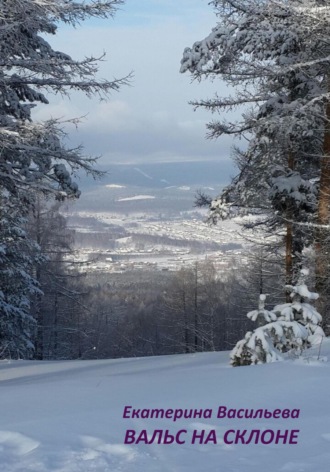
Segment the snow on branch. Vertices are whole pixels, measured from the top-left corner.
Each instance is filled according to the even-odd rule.
[[[318,294],[309,291],[304,281],[308,274],[308,270],[304,269],[301,271],[300,282],[298,285],[285,287],[290,291],[292,302],[278,305],[269,311],[265,309],[265,304],[266,296],[262,294],[259,298],[259,305],[258,309],[248,313],[247,316],[250,320],[258,323],[259,327],[252,332],[248,332],[243,340],[239,341],[231,352],[230,357],[231,365],[238,366],[273,362],[279,361],[284,359],[283,353],[290,353],[296,355],[301,355],[304,349],[316,344],[320,343],[325,335],[320,325],[322,321],[322,317],[310,303],[318,298]]]

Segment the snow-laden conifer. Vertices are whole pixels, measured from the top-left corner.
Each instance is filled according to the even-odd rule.
[[[320,343],[325,335],[320,325],[322,321],[322,317],[311,303],[318,299],[318,293],[310,292],[307,287],[305,280],[308,275],[308,271],[303,268],[298,285],[286,287],[290,294],[291,302],[275,306],[271,311],[265,310],[265,304],[266,296],[261,294],[259,298],[259,309],[248,313],[247,316],[250,320],[257,322],[259,326],[252,332],[248,332],[243,340],[240,340],[230,354],[231,365],[236,366],[265,363],[273,362],[283,360],[283,353],[291,353],[295,355],[301,355],[304,349]]]
[[[95,158],[83,156],[81,148],[70,149],[63,142],[64,133],[62,124],[54,118],[44,122],[33,122],[32,111],[39,104],[47,104],[49,92],[66,96],[73,90],[80,91],[91,97],[95,95],[105,98],[113,91],[117,91],[120,85],[126,83],[127,79],[101,80],[96,78],[100,58],[88,57],[80,61],[72,58],[66,53],[54,50],[48,41],[57,31],[58,24],[63,22],[74,27],[90,17],[106,18],[112,15],[123,0],[102,0],[84,1],[62,0],[0,0],[0,201],[1,205],[0,224],[0,356],[28,357],[32,353],[31,332],[34,321],[29,313],[29,296],[38,289],[32,274],[33,261],[36,248],[34,242],[29,240],[24,230],[24,220],[33,207],[37,193],[51,194],[58,199],[79,197],[80,192],[73,176],[80,169],[95,176],[99,173],[94,168]]]
[[[242,212],[251,211],[262,216],[267,228],[271,230],[284,227],[286,231],[286,261],[287,283],[297,283],[302,263],[301,255],[304,247],[315,240],[315,223],[328,224],[330,207],[327,171],[325,156],[330,152],[325,147],[330,109],[327,105],[329,101],[328,73],[330,62],[329,33],[330,3],[311,0],[276,1],[271,0],[213,0],[218,23],[207,37],[185,49],[181,63],[181,72],[190,72],[195,80],[220,78],[234,89],[234,94],[226,97],[220,96],[193,102],[195,107],[203,107],[218,115],[208,126],[208,136],[215,139],[225,134],[246,138],[247,148],[234,151],[239,173],[233,180],[210,205],[210,217],[212,221]],[[223,111],[236,109],[240,106],[244,106],[240,119],[226,121]],[[324,237],[320,245],[325,253]]]

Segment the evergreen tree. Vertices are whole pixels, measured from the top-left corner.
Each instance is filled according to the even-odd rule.
[[[221,112],[245,105],[245,110],[240,121],[227,123],[224,119],[215,120],[208,125],[209,137],[216,138],[224,134],[246,137],[248,141],[247,150],[235,153],[240,173],[218,198],[212,201],[204,198],[204,202],[209,202],[213,220],[228,216],[233,208],[251,211],[263,216],[268,229],[285,228],[285,258],[287,282],[293,284],[297,282],[302,264],[302,255],[304,247],[317,240],[316,248],[318,253],[316,268],[318,289],[323,299],[326,295],[322,286],[327,278],[328,258],[326,230],[330,217],[330,177],[328,159],[330,153],[329,124],[330,113],[328,80],[330,60],[328,43],[330,8],[329,2],[316,0],[275,1],[271,0],[215,0],[211,2],[220,21],[208,37],[185,50],[182,61],[181,72],[189,71],[196,79],[220,77],[236,89],[236,96],[226,98],[220,97],[194,102],[195,107],[203,107],[213,112]]]
[[[270,311],[265,308],[266,295],[261,294],[259,298],[259,305],[258,309],[248,313],[247,316],[251,321],[257,322],[259,327],[252,332],[247,332],[244,339],[237,343],[230,356],[232,365],[236,366],[274,362],[283,359],[282,353],[289,352],[299,356],[303,350],[315,344],[319,344],[325,335],[320,325],[322,317],[310,303],[318,299],[318,294],[309,291],[305,283],[305,279],[309,271],[302,269],[299,285],[286,287],[290,294],[291,301],[288,303],[277,305]]]
[[[80,168],[93,175],[99,174],[94,168],[95,159],[83,156],[81,149],[69,149],[63,143],[64,133],[59,122],[53,119],[43,123],[32,122],[32,110],[38,104],[48,104],[47,91],[68,96],[71,90],[81,91],[89,96],[97,95],[105,97],[111,92],[116,90],[128,79],[109,81],[96,79],[98,60],[92,57],[78,62],[66,54],[53,49],[44,37],[56,34],[58,23],[62,22],[74,26],[91,17],[111,17],[122,0],[96,0],[92,2],[64,0],[1,0],[0,33],[1,54],[0,65],[0,136],[1,144],[0,177],[1,225],[0,232],[1,255],[3,263],[0,278],[1,351],[6,355],[28,357],[32,353],[31,326],[33,322],[29,313],[29,298],[38,288],[38,284],[31,276],[33,264],[30,248],[34,243],[28,240],[23,228],[25,219],[35,204],[37,193],[52,194],[58,199],[77,198],[80,192],[72,177]]]
[[[23,228],[27,220],[23,217],[19,207],[14,204],[8,196],[3,195],[1,199],[0,218],[0,358],[11,358],[30,357],[33,352],[32,334],[35,328],[35,320],[31,315],[29,309],[31,295],[40,296],[41,293],[31,273],[31,263],[38,263],[38,257],[36,253],[36,245],[29,237]]]

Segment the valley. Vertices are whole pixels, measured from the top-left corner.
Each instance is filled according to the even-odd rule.
[[[131,181],[127,174],[115,181],[113,176],[108,177],[105,181],[86,189],[81,200],[65,209],[64,213],[67,218],[69,227],[75,231],[75,244],[79,260],[89,262],[89,270],[120,273],[129,270],[177,270],[184,266],[192,265],[197,261],[211,261],[219,273],[225,273],[229,267],[233,268],[246,264],[245,249],[249,244],[242,232],[240,225],[242,219],[224,221],[215,226],[207,222],[207,210],[194,207],[197,191],[215,195],[215,182],[207,181],[202,174],[200,180],[205,184],[197,185],[195,174],[191,175],[187,172],[182,173],[182,180],[178,181],[175,164],[171,164],[177,185],[170,185],[169,177],[153,179],[152,173],[158,166],[154,165],[147,171],[136,167],[127,169],[132,173]]]

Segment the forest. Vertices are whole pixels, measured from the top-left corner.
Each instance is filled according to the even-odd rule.
[[[216,224],[225,218],[252,215],[246,226],[254,231],[255,247],[248,266],[239,271],[229,270],[227,276],[220,278],[210,262],[197,262],[176,272],[135,272],[118,275],[95,274],[73,258],[75,236],[61,213],[61,201],[78,199],[81,193],[75,180],[80,171],[94,177],[102,177],[94,157],[85,156],[82,147],[67,147],[65,122],[55,118],[42,122],[33,120],[33,108],[48,105],[52,94],[60,94],[68,100],[73,91],[108,101],[112,92],[131,84],[132,74],[111,81],[96,78],[102,57],[87,57],[80,61],[53,49],[45,38],[57,34],[58,24],[75,27],[87,19],[112,17],[123,2],[119,0],[84,2],[45,0],[1,1],[1,45],[0,124],[1,141],[0,182],[0,358],[35,359],[85,359],[144,356],[233,349],[232,365],[241,365],[279,360],[280,352],[292,351],[295,355],[330,334],[329,314],[330,126],[329,67],[330,63],[328,2],[317,0],[274,1],[270,0],[214,0],[210,2],[218,22],[209,35],[184,50],[180,70],[196,81],[220,79],[228,85],[229,95],[196,100],[191,103],[194,108],[209,110],[217,118],[207,124],[208,138],[220,140],[221,136],[234,136],[246,144],[234,147],[232,155],[239,172],[216,198],[199,192],[196,205],[209,207],[209,222]],[[226,120],[225,111],[240,111],[236,120]]]

